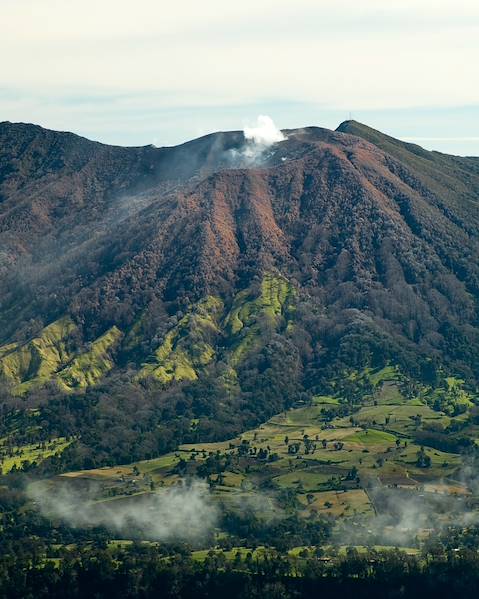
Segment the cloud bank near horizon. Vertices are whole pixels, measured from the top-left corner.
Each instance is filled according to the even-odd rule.
[[[67,89],[100,94],[110,90],[118,94],[141,90],[163,93],[163,105],[189,105],[193,94],[196,104],[223,105],[268,97],[317,102],[346,109],[422,105],[462,105],[478,102],[478,81],[472,74],[479,57],[479,5],[471,0],[392,0],[386,3],[379,0],[364,0],[360,3],[338,0],[334,3],[314,0],[299,0],[294,4],[285,0],[247,0],[227,8],[218,0],[207,0],[201,5],[183,0],[167,7],[153,0],[139,0],[133,5],[125,0],[105,0],[99,4],[91,0],[73,0],[67,3],[56,0],[7,0],[1,3],[0,16],[3,26],[0,49],[8,59],[2,62],[2,83],[5,88],[30,91]]]
[[[313,0],[248,0],[227,6],[219,0],[207,0],[200,4],[185,0],[167,6],[154,0],[139,0],[134,4],[125,0],[73,0],[64,3],[57,0],[6,0],[0,4],[0,18],[3,26],[0,48],[3,57],[0,96],[0,119],[33,122],[54,128],[73,130],[109,141],[124,131],[153,131],[149,141],[167,126],[181,128],[185,115],[196,121],[195,128],[171,142],[196,136],[201,128],[207,131],[236,127],[246,117],[260,112],[271,113],[270,104],[280,106],[274,117],[284,127],[330,123],[305,115],[301,121],[293,120],[281,106],[302,105],[322,114],[343,113],[342,121],[350,110],[365,112],[416,108],[416,118],[421,107],[440,108],[479,105],[479,83],[474,74],[479,57],[479,4],[474,0],[389,0],[366,0],[362,2]],[[402,134],[410,136],[444,136],[410,128]],[[463,136],[459,130],[452,137]]]

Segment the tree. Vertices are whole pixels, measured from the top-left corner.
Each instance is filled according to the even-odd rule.
[[[425,453],[424,447],[421,446],[420,450],[416,453],[417,457],[416,465],[421,468],[429,468],[431,465],[431,460],[430,456]]]
[[[347,475],[347,480],[354,480],[357,478],[358,474],[358,470],[356,466],[353,466],[350,470]]]

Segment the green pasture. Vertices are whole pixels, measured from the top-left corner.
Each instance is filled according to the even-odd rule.
[[[15,467],[20,469],[25,462],[41,462],[52,456],[61,454],[73,441],[60,437],[44,443],[43,445],[38,443],[13,447],[9,448],[8,452],[14,455],[7,455],[7,451],[5,447],[1,448],[0,453],[0,467],[3,474],[10,472]]]

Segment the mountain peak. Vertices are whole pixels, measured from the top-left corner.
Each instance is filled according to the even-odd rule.
[[[366,126],[361,123],[353,119],[348,119],[344,121],[340,123],[340,125],[335,129],[337,130],[335,131],[348,133],[349,132],[357,127],[364,127]]]
[[[356,120],[351,119],[342,122],[337,128],[335,132],[343,133],[360,137],[372,143],[376,143],[379,141],[387,139],[393,140],[396,142],[403,143],[398,140],[383,133],[382,132]]]

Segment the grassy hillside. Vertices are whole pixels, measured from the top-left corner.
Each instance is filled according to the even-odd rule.
[[[49,382],[55,382],[63,389],[69,391],[75,388],[83,388],[95,384],[115,366],[109,352],[121,338],[122,334],[117,327],[113,327],[99,338],[91,343],[89,351],[79,353],[69,341],[72,334],[78,329],[69,317],[63,317],[44,328],[39,336],[22,345],[12,344],[0,348],[0,373],[5,382],[12,387],[14,394],[21,395],[40,387]]]
[[[167,333],[162,343],[155,352],[151,362],[144,364],[138,375],[139,379],[151,377],[165,384],[173,381],[196,380],[201,370],[215,358],[216,352],[214,347],[216,339],[220,333],[220,321],[223,311],[223,302],[218,298],[211,296],[191,307],[187,314],[183,316],[176,326]]]
[[[190,306],[174,327],[167,332],[159,346],[139,369],[136,379],[141,381],[150,378],[164,385],[176,382],[197,380],[208,365],[220,359],[225,359],[230,366],[229,377],[234,382],[236,375],[234,370],[246,356],[260,349],[269,331],[289,330],[294,309],[295,290],[284,277],[267,273],[257,288],[253,286],[238,293],[234,298],[230,310],[226,312],[223,301],[220,297],[210,296]],[[122,345],[123,335],[117,327],[113,327],[91,343],[87,351],[76,348],[69,342],[72,335],[78,330],[71,318],[65,316],[44,328],[38,337],[23,344],[11,344],[0,347],[0,376],[12,387],[15,394],[24,394],[50,382],[55,382],[65,391],[83,389],[96,384],[116,366],[111,350],[121,346],[125,356],[143,341],[141,322],[137,321],[131,328]]]
[[[114,366],[114,362],[111,357],[110,352],[122,337],[122,333],[118,328],[114,326],[92,343],[90,350],[75,357],[69,365],[58,373],[55,380],[67,391],[79,388],[81,389],[97,384]]]
[[[220,298],[210,296],[191,307],[174,328],[167,332],[163,341],[149,361],[143,365],[138,375],[139,380],[151,377],[164,384],[176,381],[193,381],[199,378],[204,367],[218,359],[224,359],[230,367],[225,379],[225,385],[235,380],[235,369],[247,355],[260,349],[268,332],[292,327],[291,318],[294,312],[295,291],[287,279],[267,272],[257,289],[253,286],[240,292],[235,296],[230,310],[225,314],[224,305]]]
[[[225,328],[231,351],[230,362],[233,367],[237,366],[247,354],[261,346],[263,330],[269,330],[286,329],[292,325],[290,319],[294,312],[295,290],[285,278],[271,274],[265,274],[257,293],[250,289],[241,292],[235,297],[232,308],[225,321]]]
[[[63,317],[44,328],[39,336],[22,345],[16,344],[11,344],[0,348],[0,374],[8,384],[15,386],[20,394],[33,386],[38,386],[52,379],[55,373],[68,363],[72,356],[68,346],[68,338],[76,330],[76,326],[69,317]]]
[[[45,460],[54,456],[58,458],[61,454],[73,441],[62,438],[58,438],[45,442],[28,444],[17,446],[10,446],[6,444],[4,440],[0,440],[0,472],[5,475],[13,470],[18,470],[32,468]]]

